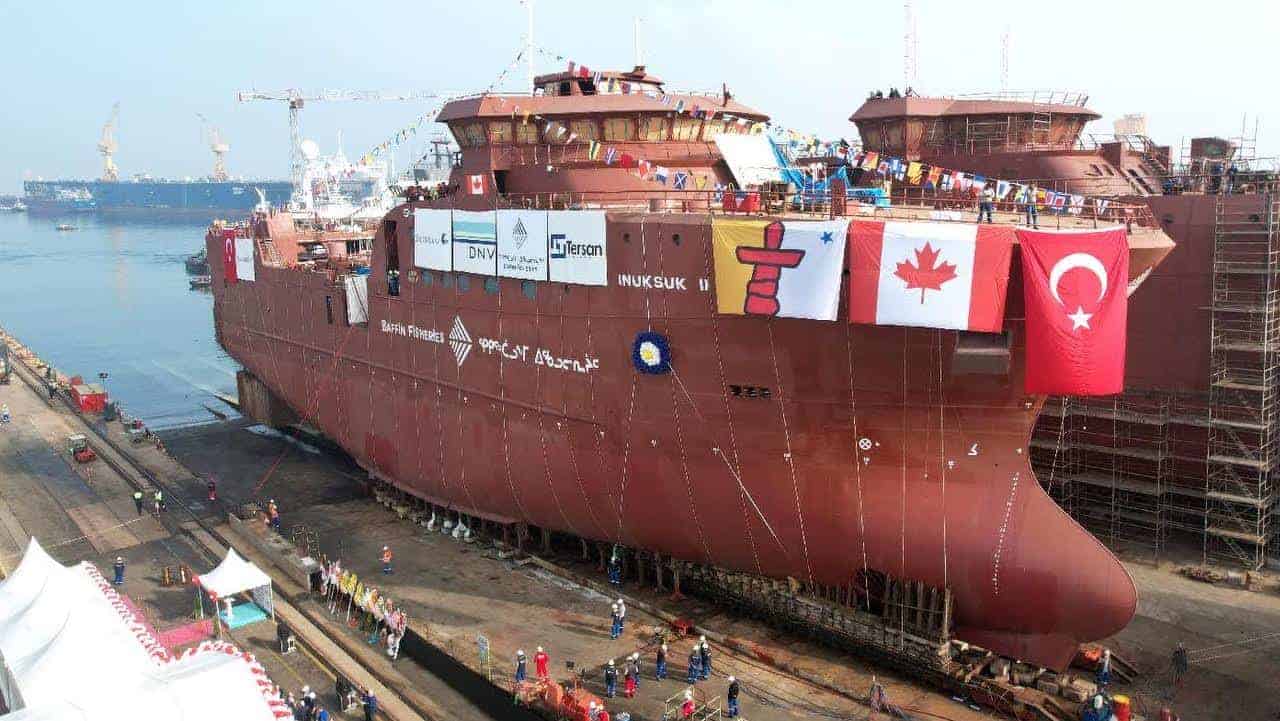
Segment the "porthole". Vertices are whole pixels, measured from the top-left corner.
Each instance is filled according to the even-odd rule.
[[[521,291],[524,296],[529,299],[532,300],[536,299],[537,286],[535,282],[530,280],[523,280],[521,283]]]
[[[672,239],[673,244],[679,246],[681,242],[681,237],[679,233],[675,233],[677,234],[673,234]]]

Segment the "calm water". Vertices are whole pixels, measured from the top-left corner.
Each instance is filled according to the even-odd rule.
[[[98,372],[108,372],[107,389],[127,412],[143,417],[154,429],[212,420],[214,416],[205,406],[234,415],[213,393],[235,394],[235,362],[216,345],[213,332],[212,297],[207,291],[190,290],[183,260],[201,247],[206,223],[197,221],[165,222],[108,220],[90,216],[50,218],[0,212],[0,324],[62,371],[96,380]],[[65,221],[78,228],[64,233],[54,227]]]

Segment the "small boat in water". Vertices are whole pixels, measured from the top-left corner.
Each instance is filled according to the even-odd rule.
[[[198,253],[192,254],[185,259],[185,265],[187,273],[194,275],[208,274],[209,268],[207,258],[207,253],[205,249],[201,249]]]
[[[56,230],[61,231],[72,231],[77,229],[75,225],[65,224],[59,224],[56,226]]]
[[[194,275],[189,280],[189,284],[192,289],[205,288],[209,288],[211,285],[211,276],[207,275]]]

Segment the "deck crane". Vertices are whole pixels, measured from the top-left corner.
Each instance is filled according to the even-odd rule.
[[[229,146],[222,137],[219,129],[210,123],[204,115],[197,112],[197,116],[201,121],[205,129],[203,139],[207,141],[214,156],[214,163],[211,177],[214,181],[221,182],[227,181],[229,176],[226,170],[225,156],[229,151]]]
[[[357,90],[325,90],[310,93],[295,89],[278,91],[251,90],[236,92],[237,102],[266,101],[287,101],[289,112],[290,142],[290,173],[296,200],[302,190],[307,161],[303,154],[299,123],[299,112],[308,102],[325,101],[413,101],[438,99],[445,96],[439,94],[420,91],[398,92]]]
[[[118,168],[114,162],[113,156],[118,148],[118,144],[115,138],[115,128],[118,122],[119,110],[119,101],[113,104],[111,116],[102,129],[101,136],[96,148],[103,157],[103,169],[102,180],[106,182],[115,182],[119,180]]]

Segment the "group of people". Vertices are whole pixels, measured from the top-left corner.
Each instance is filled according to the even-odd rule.
[[[403,609],[394,604],[391,598],[370,585],[366,585],[354,571],[343,569],[340,560],[322,564],[320,578],[320,590],[322,597],[326,600],[331,614],[344,613],[348,622],[351,618],[353,609],[357,612],[358,625],[362,631],[368,633],[368,643],[375,644],[381,640],[385,643],[387,656],[395,660],[398,656],[400,644],[407,629],[408,618]],[[384,572],[389,573],[391,558],[389,549],[384,546],[382,556]]]
[[[163,491],[156,487],[151,494],[151,505],[152,513],[158,517],[167,507],[165,500]],[[133,492],[132,496],[138,517],[143,514],[146,505],[145,494],[139,489]]]
[[[1039,190],[1035,182],[1027,183],[1024,193],[1018,202],[1025,214],[1025,225],[1038,230],[1038,194]],[[982,223],[984,219],[988,223],[994,223],[993,214],[995,209],[996,199],[995,191],[990,185],[986,185],[980,190],[977,222]]]
[[[616,659],[610,659],[603,668],[604,696],[614,699],[618,693],[619,674],[623,680],[622,696],[633,699],[638,691],[641,674],[641,654],[637,651],[625,658],[620,669]],[[690,651],[686,681],[691,686],[685,693],[681,708],[681,718],[691,718],[696,706],[693,691],[695,685],[710,678],[712,667],[711,647],[705,636],[700,636]],[[739,697],[741,689],[739,681],[731,675],[726,689],[727,715],[733,718],[739,716]],[[668,645],[663,643],[656,649],[655,658],[654,679],[661,680],[667,679],[667,665]],[[536,679],[549,679],[549,656],[540,645],[534,656]],[[514,681],[518,685],[527,681],[527,657],[521,648],[516,654],[515,661]],[[613,604],[613,627],[610,637],[617,638],[614,632],[620,633],[621,618],[625,615],[625,603],[620,599]],[[608,711],[592,702],[588,712],[592,720],[609,721]]]
[[[281,698],[291,711],[295,721],[328,721],[339,716],[331,716],[328,710],[319,705],[316,692],[304,685],[297,697],[280,689]],[[366,721],[372,721],[378,709],[378,702],[372,691],[355,687],[340,675],[336,682],[335,695],[341,710],[362,706]]]

